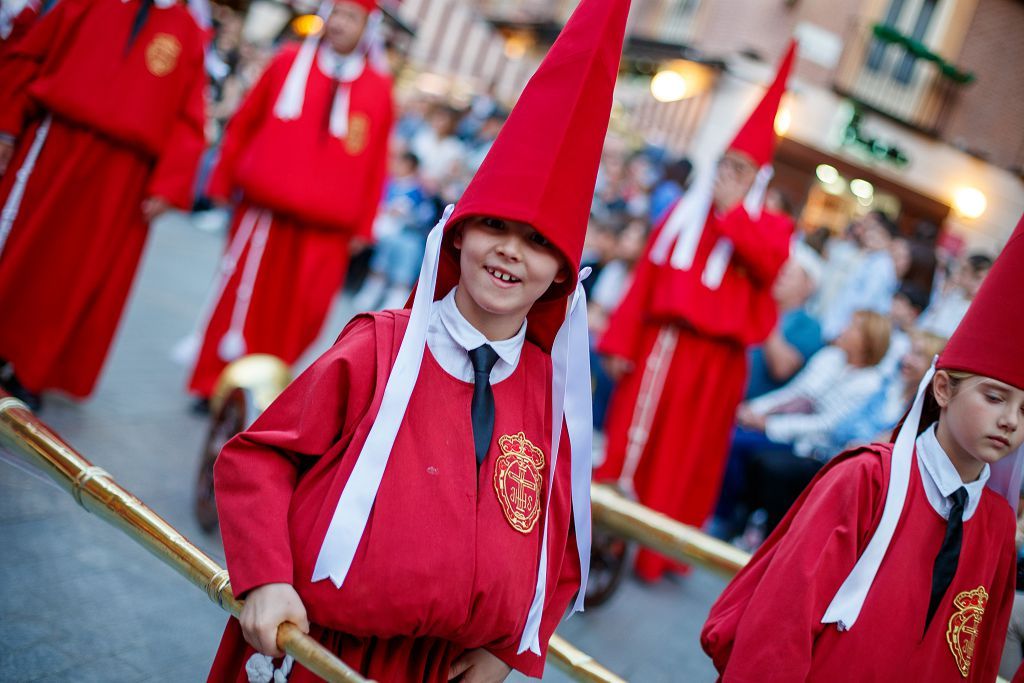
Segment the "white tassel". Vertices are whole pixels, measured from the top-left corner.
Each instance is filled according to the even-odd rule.
[[[249,683],[271,683],[274,676],[274,668],[272,658],[262,654],[257,653],[252,655],[246,663],[245,668],[246,673]]]
[[[191,366],[197,359],[200,347],[200,340],[198,335],[194,332],[178,342],[172,350],[171,355],[172,360],[176,363],[183,366]]]
[[[234,361],[246,353],[246,343],[244,337],[240,331],[236,330],[229,330],[222,338],[218,346],[218,355],[222,361],[229,362]]]
[[[294,663],[294,658],[289,655],[284,657],[281,667],[275,670],[272,658],[256,652],[248,660],[245,667],[248,683],[286,683]]]

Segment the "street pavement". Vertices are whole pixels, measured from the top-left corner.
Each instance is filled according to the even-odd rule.
[[[70,496],[22,470],[0,462],[0,681],[136,682],[140,681],[204,681],[225,622],[225,614],[196,588],[121,533],[78,507]],[[154,227],[123,324],[95,395],[81,404],[49,394],[40,417],[78,451],[105,470],[218,562],[224,563],[219,537],[202,533],[192,513],[192,491],[208,421],[191,413],[184,389],[186,370],[171,360],[172,347],[190,331],[210,285],[224,236],[196,228],[187,217],[177,214],[163,217]],[[726,584],[721,578],[698,569],[685,578],[672,578],[650,587],[628,578],[608,603],[562,623],[558,633],[626,679],[641,682],[712,681],[716,674],[699,647],[699,632],[711,603]],[[334,339],[352,312],[346,299],[340,297],[315,349],[300,365],[307,364]],[[570,680],[549,664],[543,681],[562,682]]]

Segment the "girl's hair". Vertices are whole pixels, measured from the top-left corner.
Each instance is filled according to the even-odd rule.
[[[889,348],[891,331],[891,324],[888,318],[874,311],[858,310],[853,315],[852,322],[858,326],[864,339],[864,364],[869,367],[877,365],[885,356]]]

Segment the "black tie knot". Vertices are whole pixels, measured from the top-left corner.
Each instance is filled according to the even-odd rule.
[[[490,373],[498,359],[498,355],[494,349],[488,344],[484,344],[469,351],[470,360],[473,366],[475,377],[484,376],[485,380],[489,379]]]
[[[965,487],[961,486],[950,495],[952,502],[952,506],[950,514],[951,519],[954,515],[954,510],[959,510],[959,516],[962,516],[968,497],[968,493]]]

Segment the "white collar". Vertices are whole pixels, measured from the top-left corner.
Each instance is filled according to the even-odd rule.
[[[465,318],[458,309],[455,300],[456,286],[447,295],[436,304],[441,322],[454,341],[467,352],[484,344],[490,345],[498,355],[499,359],[513,367],[517,365],[526,335],[526,323],[525,319],[517,334],[507,340],[490,341],[470,323]]]
[[[158,8],[162,9],[166,9],[178,4],[178,0],[153,0],[153,4]]]
[[[334,78],[342,82],[351,82],[361,75],[365,66],[365,56],[357,51],[344,55],[338,53],[321,40],[317,54],[317,64],[321,71],[330,78]]]
[[[952,505],[949,496],[960,487],[964,487],[969,495],[964,514],[964,522],[973,515],[979,504],[983,491],[991,473],[989,465],[985,464],[980,475],[975,481],[964,483],[956,469],[936,437],[936,426],[934,423],[918,437],[916,442],[917,458],[926,494],[931,505],[942,517],[947,518]]]

